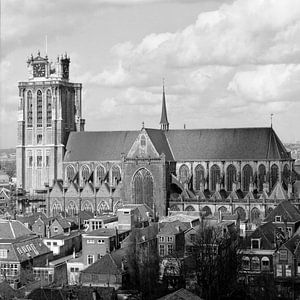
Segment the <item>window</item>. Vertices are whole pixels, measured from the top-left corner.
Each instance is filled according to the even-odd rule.
[[[68,165],[66,169],[66,177],[69,183],[70,182],[73,180],[73,179],[75,175],[75,170],[73,166],[72,165]]]
[[[51,242],[47,242],[47,244],[46,242],[47,246],[51,246]]]
[[[160,256],[164,256],[165,254],[165,249],[164,245],[159,245],[159,254]]]
[[[250,258],[246,256],[243,256],[242,259],[242,266],[244,270],[250,270]]]
[[[260,239],[251,239],[251,248],[254,249],[260,249]]]
[[[300,262],[297,262],[297,274],[299,277],[300,273]]]
[[[37,127],[42,127],[42,120],[43,106],[42,97],[42,93],[39,89],[37,92]]]
[[[48,154],[46,157],[46,167],[49,167],[50,165],[50,157]]]
[[[37,156],[37,167],[42,167],[42,156]]]
[[[190,234],[190,238],[191,242],[194,242],[192,243],[196,242],[196,234]]]
[[[214,191],[215,191],[218,183],[220,183],[220,178],[221,174],[220,169],[218,165],[213,165],[211,168],[211,172],[210,170],[211,176],[211,180],[210,178],[211,184],[211,190]]]
[[[117,165],[113,165],[112,169],[111,170],[111,183],[114,184],[115,184],[116,181],[117,183],[121,180],[121,176],[120,169]]]
[[[275,222],[283,222],[281,220],[281,216],[275,216]]]
[[[160,242],[165,242],[165,237],[164,236],[160,236],[159,239]]]
[[[243,191],[249,191],[250,183],[252,181],[253,177],[253,172],[252,167],[248,164],[244,166],[242,172],[243,176],[242,177],[243,187]]]
[[[179,178],[182,183],[187,183],[189,179],[189,170],[187,166],[186,165],[182,165],[179,170]]]
[[[287,256],[287,250],[280,250],[279,253],[279,259],[282,261],[286,261],[288,257]]]
[[[93,264],[94,260],[94,256],[92,255],[88,255],[87,257],[87,261],[89,265],[92,264]]]
[[[0,249],[0,258],[7,258],[7,249]]]
[[[270,269],[270,261],[268,257],[263,257],[261,261],[262,269],[262,270],[266,271]]]
[[[275,185],[278,179],[279,171],[278,166],[275,164],[274,163],[271,167],[270,182],[270,188],[272,189]]]
[[[28,91],[27,96],[27,127],[32,127],[32,92],[30,91]]]
[[[251,269],[255,271],[261,270],[260,269],[260,262],[259,258],[255,256],[256,257],[252,257],[251,262]]]
[[[83,165],[81,171],[82,182],[84,183],[87,182],[88,178],[89,180],[90,171],[89,167],[85,165]]]
[[[102,258],[102,255],[100,254],[98,254],[97,257],[98,260]]]
[[[54,232],[58,232],[58,227],[55,226],[53,229]]]
[[[104,167],[100,166],[98,166],[97,169],[96,174],[97,180],[99,184],[103,181],[104,181],[105,177],[106,173],[105,175],[105,171]]]
[[[57,242],[53,242],[53,246],[57,246]]]
[[[266,169],[264,165],[262,164],[261,164],[258,169],[258,187],[259,191],[263,191],[263,185],[266,181]]]
[[[167,247],[167,251],[168,255],[172,254],[173,250],[173,245],[172,244],[168,244]]]
[[[173,242],[173,237],[172,236],[168,236],[167,238],[167,242]]]
[[[98,244],[104,244],[106,242],[102,239],[100,239],[99,241],[98,239]]]
[[[290,238],[292,235],[292,227],[287,227],[288,235]]]
[[[285,268],[285,273],[286,277],[291,277],[291,265],[286,265]]]
[[[236,168],[232,164],[228,166],[226,171],[227,173],[227,191],[232,191],[233,184],[236,180]]]
[[[87,244],[94,244],[95,241],[93,240],[87,240]]]
[[[49,90],[47,90],[46,99],[47,115],[47,127],[50,127],[51,126],[52,116],[52,112],[51,95],[51,91]]]
[[[42,134],[38,134],[37,137],[37,144],[42,144]]]
[[[125,215],[129,215],[130,212],[128,211],[124,211],[123,214]]]
[[[279,264],[276,266],[276,276],[278,277],[282,277],[282,266],[283,265]]]
[[[33,156],[29,156],[28,164],[30,168],[31,166],[32,168],[33,162]]]
[[[195,184],[195,188],[196,190],[200,190],[201,183],[204,184],[204,169],[202,165],[197,165],[195,169],[195,177],[196,179]]]

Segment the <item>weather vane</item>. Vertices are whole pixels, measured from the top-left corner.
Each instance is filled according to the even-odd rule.
[[[273,118],[274,114],[272,113],[270,115],[271,123],[271,127],[272,129],[273,122]]]

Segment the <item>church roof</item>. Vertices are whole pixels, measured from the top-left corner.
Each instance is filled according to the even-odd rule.
[[[65,162],[72,161],[103,161],[108,160],[108,161],[121,159],[121,153],[127,154],[140,131],[104,131],[102,132],[72,132],[69,137],[66,149],[66,152],[64,160]]]
[[[167,161],[206,160],[232,160],[236,159],[240,160],[273,160],[290,159],[289,153],[288,153],[272,128],[264,127],[260,128],[233,128],[211,129],[170,130],[166,131],[149,128],[145,129],[158,153],[160,154],[164,153]],[[72,132],[68,140],[65,158],[65,162],[72,161],[95,161],[120,160],[122,152],[126,155],[140,132],[138,131],[108,131],[104,132]]]

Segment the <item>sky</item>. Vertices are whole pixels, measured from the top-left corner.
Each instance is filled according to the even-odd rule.
[[[47,35],[47,53],[50,60],[55,60],[58,55],[67,52],[71,59],[70,72],[70,81],[83,83],[83,116],[86,120],[85,131],[120,130],[140,130],[144,121],[145,127],[159,128],[162,96],[162,83],[164,77],[170,129],[193,128],[255,127],[270,126],[270,115],[273,114],[273,127],[283,142],[300,142],[300,0],[290,0],[141,0],[1,0],[1,9],[0,148],[16,147],[17,136],[18,82],[28,80],[26,61],[32,52],[35,57],[39,49],[42,56],[46,53],[45,39]]]

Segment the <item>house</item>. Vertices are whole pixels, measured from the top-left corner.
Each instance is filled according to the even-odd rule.
[[[43,239],[43,243],[52,251],[54,256],[59,257],[64,257],[64,256],[72,254],[75,250],[76,252],[80,251],[82,246],[81,239],[81,232],[79,231],[70,231],[72,232],[63,233],[49,237],[44,237]]]
[[[71,227],[72,225],[70,221],[68,221],[64,218],[58,216],[58,217],[55,218],[49,227],[50,237],[54,237],[54,236],[63,234],[68,233],[71,231]]]
[[[113,228],[118,227],[118,218],[116,215],[110,214],[101,214],[88,219],[84,221],[84,224],[87,231],[93,231],[102,228]]]
[[[280,229],[280,230],[286,234],[289,238],[292,237],[295,232],[298,228],[300,224],[300,212],[289,200],[285,200],[281,202],[280,202],[278,206],[272,211],[269,214],[265,219],[264,222],[272,222],[276,228]],[[283,189],[282,193],[285,192]],[[276,186],[279,187],[279,185]]]
[[[120,248],[120,243],[125,237],[129,235],[130,231],[128,230],[120,230],[108,228],[102,228],[86,233],[82,234],[82,246],[83,264],[87,266],[93,264],[97,260],[98,260],[106,254],[111,252],[116,249]]]
[[[241,258],[242,264],[240,272],[240,280],[246,283],[254,283],[258,276],[262,275],[273,275],[273,255],[277,249],[277,245],[280,245],[282,237],[282,232],[278,230],[273,222],[268,222],[258,227],[244,242],[244,246],[242,250],[240,250],[239,254]]]
[[[6,279],[14,288],[19,287],[21,284],[25,284],[31,272],[33,267],[39,264],[44,264],[52,258],[52,252],[45,246],[40,238],[35,235],[20,222],[15,220],[0,220],[0,280]]]
[[[0,208],[4,207],[8,207],[8,206],[10,202],[10,190],[6,188],[2,187],[0,190]]]
[[[121,288],[126,282],[127,278],[126,263],[126,257],[125,259],[126,251],[123,249],[118,249],[118,250],[108,253],[87,268],[81,272],[80,279],[80,283],[84,286],[92,286],[113,287],[116,289]]]
[[[86,267],[83,263],[83,258],[82,253],[75,253],[77,254],[73,255],[71,259],[67,261],[67,270],[68,284],[71,285],[76,285],[80,283],[80,272],[86,268]]]

